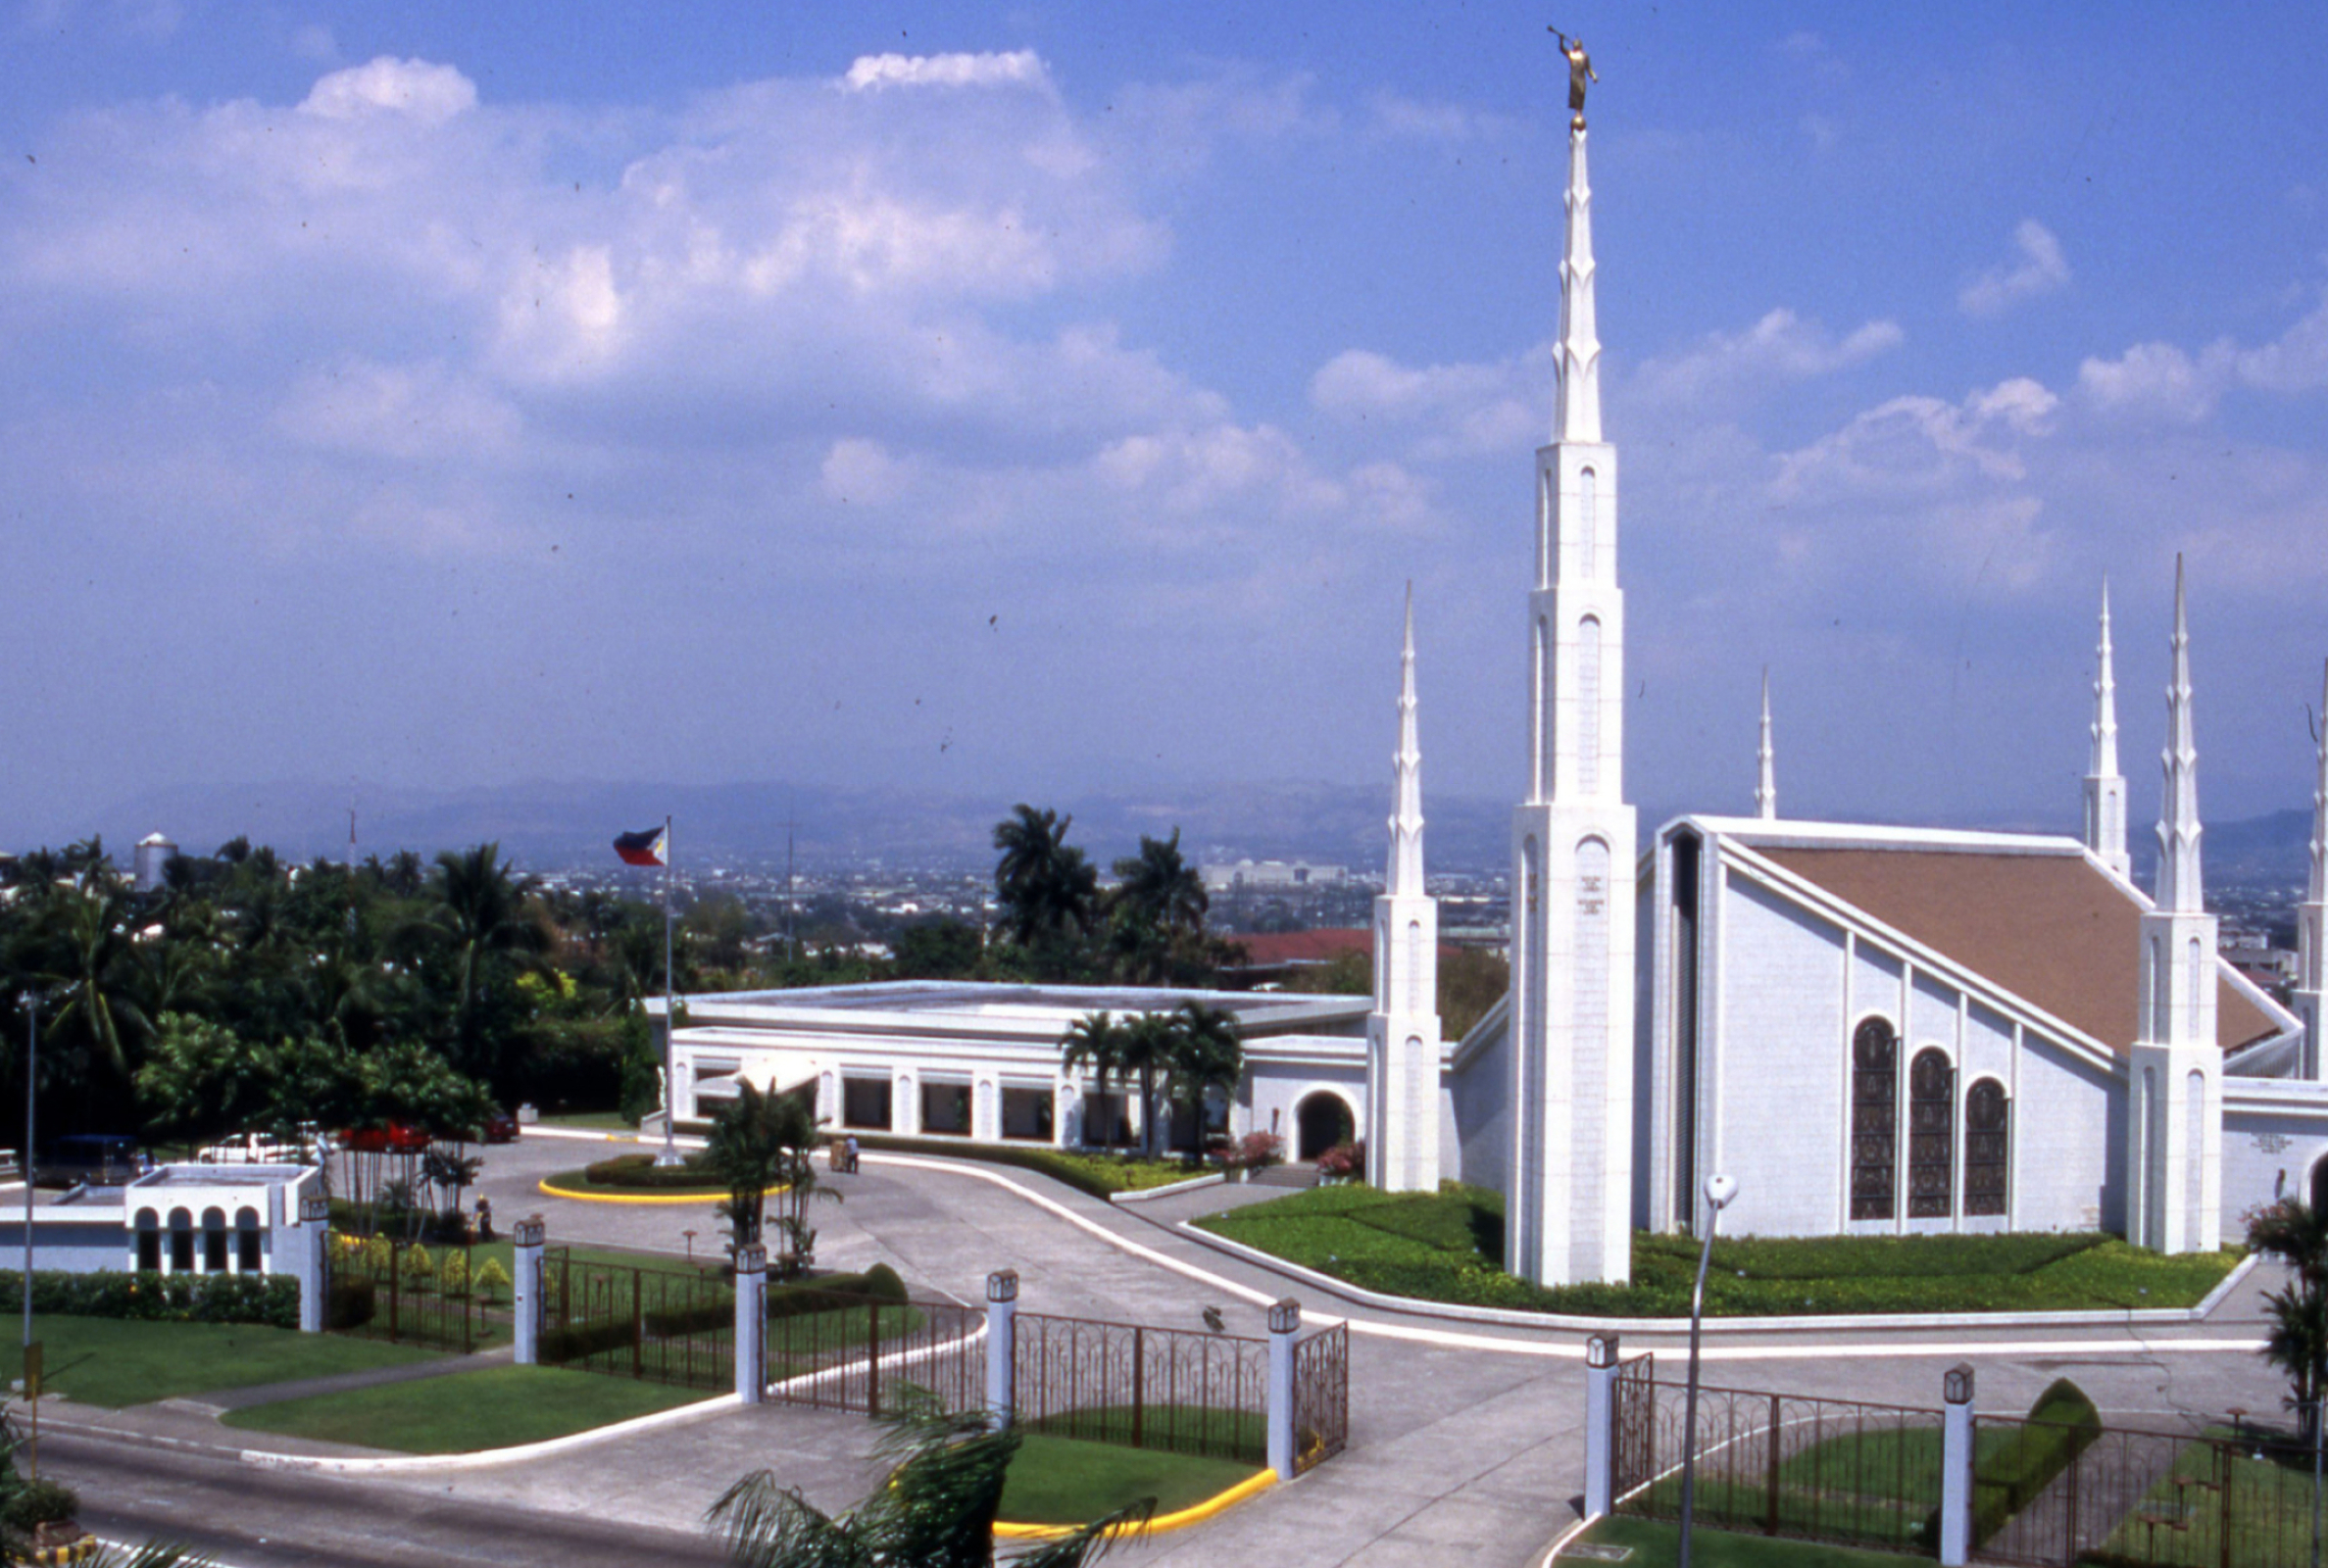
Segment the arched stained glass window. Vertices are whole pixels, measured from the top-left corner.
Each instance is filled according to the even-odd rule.
[[[2007,1212],[2009,1154],[2009,1102],[2003,1085],[1994,1078],[1983,1078],[1972,1085],[1965,1099],[1965,1153],[1963,1212],[1968,1216],[2002,1216]]]
[[[1931,1047],[1916,1054],[1909,1070],[1909,1191],[1908,1213],[1910,1218],[1947,1218],[1953,1213],[1955,1072],[1943,1051]]]
[[[1868,1018],[1854,1033],[1852,1076],[1851,1219],[1881,1220],[1894,1218],[1897,1164],[1898,1041],[1889,1023],[1880,1018]]]

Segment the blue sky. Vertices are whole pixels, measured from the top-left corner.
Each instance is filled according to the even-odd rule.
[[[2312,6],[2155,7],[1006,5],[214,5],[195,0],[34,0],[0,15],[0,512],[12,590],[0,626],[0,838],[77,831],[97,805],[180,781],[305,779],[453,787],[544,778],[882,782],[1032,799],[1255,779],[1388,780],[1401,587],[1416,585],[1427,789],[1499,797],[1519,788],[1530,452],[1548,430],[1565,103],[1548,20],[1582,33],[1594,53],[1593,160],[1610,435],[1619,445],[1630,638],[1629,794],[1651,810],[1748,808],[1758,670],[1772,669],[1782,804],[1790,813],[2059,826],[2074,816],[2101,577],[2116,598],[2124,747],[2138,814],[2153,808],[2173,556],[2190,554],[2204,806],[2221,817],[2307,804],[2305,714],[2328,646],[2328,129],[2315,86],[2328,14]]]

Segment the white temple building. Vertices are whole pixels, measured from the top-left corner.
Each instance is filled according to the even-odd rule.
[[[1793,822],[1779,814],[1766,672],[1753,816],[1684,813],[1640,841],[1623,772],[1624,626],[1616,451],[1603,430],[1586,130],[1580,114],[1570,127],[1554,430],[1535,456],[1534,563],[1514,652],[1528,666],[1527,793],[1513,812],[1510,994],[1460,1041],[1444,1041],[1436,1010],[1437,907],[1426,892],[1413,606],[1402,647],[1386,889],[1376,902],[1372,999],[1205,993],[1237,1015],[1250,1066],[1226,1116],[1228,1132],[1279,1131],[1296,1158],[1362,1129],[1368,1180],[1390,1191],[1429,1190],[1446,1178],[1499,1188],[1507,1197],[1506,1266],[1543,1285],[1627,1279],[1632,1232],[1697,1227],[1708,1173],[1739,1179],[1725,1230],[1775,1237],[2110,1229],[2162,1251],[2210,1250],[2238,1232],[2241,1213],[2287,1192],[2328,1201],[2328,737],[2322,738],[2295,1004],[2285,1008],[2219,956],[2204,900],[2188,597],[2178,562],[2156,887],[2132,882],[2105,585],[2079,837]],[[675,1108],[682,1121],[707,1117],[738,1077],[781,1088],[814,1081],[820,1113],[839,1127],[1075,1145],[1119,1134],[1125,1111],[1060,1062],[1065,1028],[1083,1011],[1167,1009],[1189,993],[946,983],[688,998],[692,1024],[673,1040]]]

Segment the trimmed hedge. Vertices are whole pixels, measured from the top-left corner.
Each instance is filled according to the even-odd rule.
[[[726,1184],[692,1159],[677,1166],[658,1167],[652,1155],[639,1153],[615,1156],[583,1167],[581,1173],[588,1185],[619,1191],[715,1194],[724,1196],[728,1190]]]
[[[326,1303],[326,1327],[333,1332],[343,1332],[359,1328],[371,1321],[376,1311],[376,1289],[374,1281],[367,1275],[334,1278]]]
[[[633,1348],[639,1342],[639,1324],[630,1317],[605,1319],[546,1329],[541,1334],[537,1347],[539,1359],[543,1364],[560,1365],[607,1351]]]
[[[1215,1167],[1189,1164],[1177,1159],[1147,1159],[1063,1151],[1052,1147],[979,1143],[964,1139],[928,1139],[860,1132],[827,1136],[830,1143],[844,1136],[855,1136],[864,1150],[923,1154],[964,1159],[1026,1169],[1048,1176],[1082,1193],[1104,1200],[1115,1193],[1139,1191],[1208,1174]]]
[[[2016,1514],[2028,1506],[2103,1433],[2098,1411],[2090,1398],[2066,1377],[2049,1386],[2031,1408],[2025,1425],[1992,1454],[1975,1460],[1971,1543],[1976,1549]]]
[[[288,1275],[163,1274],[155,1272],[36,1270],[32,1277],[32,1306],[35,1313],[147,1321],[260,1325],[296,1330],[299,1316],[299,1290],[296,1278]],[[0,1274],[0,1313],[22,1312],[24,1300],[22,1274]]]
[[[887,1265],[878,1263],[861,1274],[835,1274],[814,1281],[772,1287],[768,1291],[767,1308],[769,1318],[786,1317],[840,1309],[858,1303],[868,1297],[903,1304],[910,1298],[902,1279]]]

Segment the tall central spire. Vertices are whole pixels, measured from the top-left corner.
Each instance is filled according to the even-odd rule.
[[[1514,813],[1511,1002],[1507,1017],[1511,1062],[1511,1162],[1507,1173],[1506,1266],[1534,1283],[1622,1282],[1629,1277],[1631,1233],[1636,819],[1623,794],[1624,600],[1617,579],[1617,453],[1603,440],[1586,135],[1580,115],[1572,120],[1560,276],[1561,314],[1555,438],[1536,454],[1536,565],[1529,595],[1529,789]]]
[[[2158,829],[2160,857],[2155,899],[2155,907],[2163,911],[2200,914],[2204,909],[2200,821],[2197,783],[2197,754],[2194,737],[2188,627],[2183,561],[2177,556],[2172,648],[2172,671],[2168,688],[2168,742],[2162,756],[2164,786]]]
[[[1765,665],[1761,677],[1761,700],[1759,724],[1758,778],[1756,799],[1757,816],[1766,821],[1777,817],[1777,795],[1774,772],[1774,757],[1768,675]]]
[[[2090,851],[2120,877],[2130,879],[2131,864],[2126,842],[2125,782],[2119,770],[2109,600],[2106,578],[2103,587],[2098,653],[2098,674],[2093,688],[2096,700],[2095,716],[2090,727],[2091,747],[2089,769],[2083,783],[2084,810],[2084,842]]]
[[[1395,782],[1394,814],[1390,822],[1391,846],[1385,891],[1393,897],[1424,894],[1423,830],[1415,671],[1412,591],[1408,585],[1401,674],[1399,749],[1394,762]]]
[[[1587,170],[1586,135],[1580,120],[1572,126],[1569,179],[1564,199],[1566,211],[1565,244],[1560,267],[1561,313],[1555,442],[1599,443],[1603,437],[1598,373],[1600,356],[1591,221],[1591,193]]]
[[[2298,969],[2294,992],[2295,1009],[2304,1025],[2301,1077],[2315,1082],[2328,1078],[2328,665],[2324,665],[2319,729],[2315,736],[2316,771],[2313,822],[2305,897],[2299,907]]]

